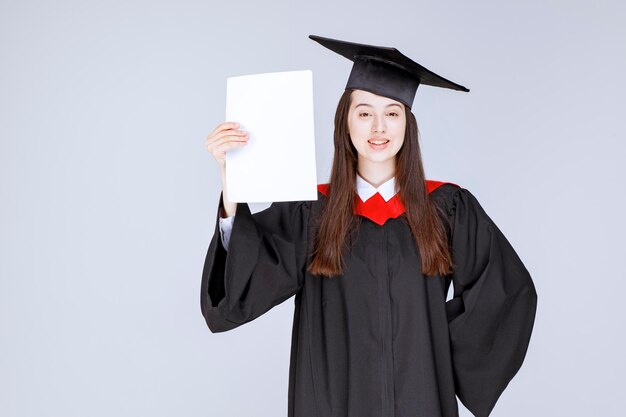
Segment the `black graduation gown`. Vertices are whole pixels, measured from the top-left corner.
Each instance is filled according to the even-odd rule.
[[[452,276],[422,276],[420,256],[403,215],[387,220],[382,226],[361,215],[358,235],[345,261],[344,275],[329,279],[312,275],[305,271],[310,258],[316,218],[325,195],[320,192],[317,201],[277,202],[261,212],[251,214],[247,203],[238,203],[227,252],[222,245],[217,212],[215,230],[206,255],[201,284],[201,309],[211,333],[227,331],[253,320],[294,295],[295,304],[289,377],[288,417],[458,417],[458,407],[455,394],[476,417],[488,417],[502,392],[521,366],[527,351],[535,317],[537,294],[531,277],[512,246],[469,191],[454,184],[444,183],[429,194],[445,212],[455,271]],[[445,302],[451,279],[454,283],[454,297]]]

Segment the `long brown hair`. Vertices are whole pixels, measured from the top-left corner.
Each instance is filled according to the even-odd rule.
[[[343,254],[348,248],[345,241],[358,224],[358,216],[354,214],[354,208],[358,154],[347,132],[348,128],[347,118],[351,102],[352,89],[346,89],[340,98],[335,115],[334,144],[335,149],[331,173],[329,192],[321,212],[312,255],[312,261],[307,270],[313,274],[330,277],[342,275],[343,271]],[[416,120],[409,107],[405,106],[405,112],[407,121],[404,142],[396,156],[395,184],[406,211],[401,217],[409,226],[422,259],[422,273],[429,276],[449,274],[452,270],[452,260],[444,226],[437,212],[437,206],[430,198],[426,186],[419,142],[419,133]]]

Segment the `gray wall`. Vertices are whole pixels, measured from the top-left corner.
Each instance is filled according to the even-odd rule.
[[[203,147],[204,138],[224,117],[226,76],[310,68],[314,72],[318,181],[326,182],[332,155],[332,117],[351,65],[306,37],[312,34],[395,47],[438,73],[471,89],[469,94],[421,86],[413,108],[418,120],[428,178],[455,182],[471,190],[510,240],[533,275],[539,295],[537,321],[525,364],[499,400],[492,416],[618,416],[625,369],[624,315],[621,305],[626,286],[623,265],[625,149],[624,140],[625,7],[622,2],[544,1],[400,2],[257,2],[144,1],[106,2],[32,1],[0,2],[0,416],[286,416],[287,378],[293,298],[253,322],[228,333],[210,334],[199,308],[200,275],[206,249],[212,235],[220,187],[218,167]]]

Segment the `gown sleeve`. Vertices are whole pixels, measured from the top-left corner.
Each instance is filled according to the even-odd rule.
[[[488,417],[503,391],[522,365],[529,344],[536,313],[537,293],[530,275],[508,240],[485,212],[477,200],[467,189],[459,188],[454,195],[452,203],[452,256],[455,269],[452,276],[454,287],[454,297],[446,303],[456,394],[468,410],[476,417]]]
[[[253,320],[297,293],[302,287],[306,257],[306,237],[309,206],[306,201],[288,202],[275,202],[265,210],[252,214],[247,203],[238,203],[231,230],[228,244],[228,251],[224,247],[220,231],[219,213],[223,203],[223,193],[220,197],[215,223],[214,234],[208,248],[203,268],[201,284],[201,311],[209,328],[212,333],[227,331]]]

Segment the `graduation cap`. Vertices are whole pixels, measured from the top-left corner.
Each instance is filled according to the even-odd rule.
[[[401,53],[395,48],[362,44],[327,38],[315,35],[309,35],[309,38],[319,43],[323,46],[349,59],[354,62],[346,87],[364,90],[400,101],[411,108],[417,88],[422,84],[462,91],[469,92],[467,88],[444,78],[427,69]]]

